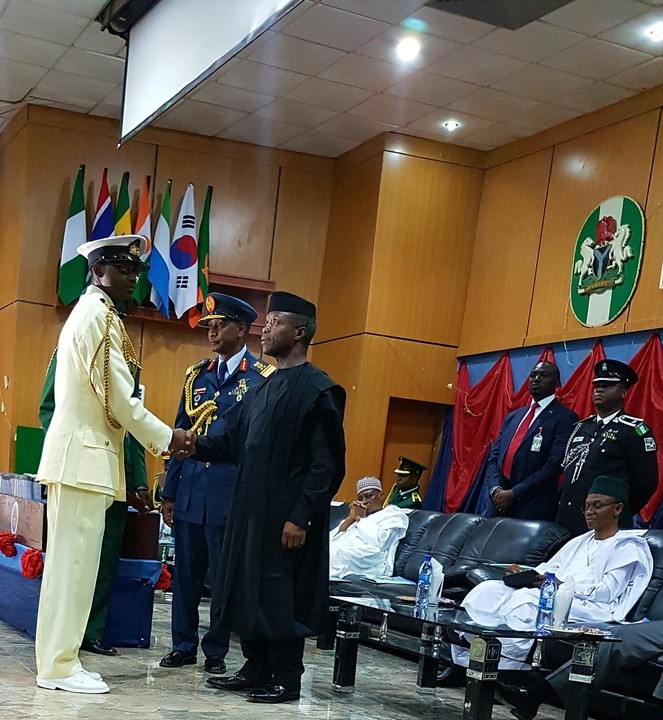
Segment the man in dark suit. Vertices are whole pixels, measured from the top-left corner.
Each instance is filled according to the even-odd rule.
[[[162,658],[160,665],[168,669],[196,663],[198,641],[199,605],[208,569],[213,584],[223,539],[224,529],[236,478],[236,465],[228,462],[202,462],[194,458],[170,460],[162,493],[162,513],[165,523],[174,528],[175,546],[175,559],[173,583],[172,634],[172,651]],[[245,346],[249,331],[258,314],[252,307],[238,298],[211,292],[206,301],[207,313],[199,323],[207,328],[210,347],[219,357],[203,360],[188,368],[175,426],[193,430],[201,434],[221,433],[225,427],[224,413],[239,402],[251,387],[259,384],[274,371],[274,367],[254,357]],[[222,674],[225,670],[225,658],[229,645],[229,634],[211,622],[212,629],[202,639],[201,646],[205,656],[205,669],[211,673]]]
[[[557,511],[558,497],[558,485],[565,448],[578,416],[555,399],[555,389],[561,385],[558,367],[550,362],[539,362],[530,373],[528,385],[532,400],[529,406],[520,408],[508,414],[504,421],[499,434],[489,453],[486,475],[493,513],[515,518],[537,520],[554,520]]]

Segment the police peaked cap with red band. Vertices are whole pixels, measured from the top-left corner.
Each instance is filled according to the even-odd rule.
[[[275,291],[270,297],[267,312],[285,312],[316,319],[316,306],[310,302],[301,297],[288,292],[280,291]]]
[[[210,293],[205,300],[205,307],[207,314],[199,320],[199,324],[204,326],[211,320],[228,320],[246,323],[249,327],[257,318],[257,313],[251,305],[240,299],[229,295],[218,293]]]

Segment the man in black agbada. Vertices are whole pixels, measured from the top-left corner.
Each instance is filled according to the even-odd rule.
[[[346,391],[306,360],[307,349],[316,329],[315,305],[291,293],[277,292],[271,296],[262,337],[262,351],[276,360],[277,371],[226,414],[227,427],[221,435],[194,438],[196,458],[205,461],[232,459],[237,465],[237,479],[213,595],[211,614],[223,627],[239,635],[246,663],[234,676],[208,679],[209,686],[225,690],[248,690],[247,699],[252,702],[273,703],[299,699],[303,667],[304,638],[324,632],[328,611],[328,530],[330,502],[343,479],[345,446],[342,423]]]

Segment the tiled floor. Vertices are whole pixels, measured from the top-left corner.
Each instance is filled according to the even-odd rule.
[[[305,660],[306,668],[301,702],[270,706],[258,706],[245,701],[242,694],[225,693],[207,688],[202,664],[167,671],[158,666],[159,659],[170,649],[170,604],[157,600],[154,617],[152,645],[151,649],[122,649],[117,657],[108,659],[86,653],[81,655],[86,668],[101,672],[111,688],[110,694],[90,696],[38,689],[35,684],[35,666],[32,639],[0,621],[0,716],[6,720],[119,720],[130,717],[134,720],[217,720],[223,718],[249,718],[263,717],[272,720],[299,717],[314,720],[348,720],[461,719],[463,692],[454,689],[438,690],[437,696],[422,696],[415,693],[416,663],[365,647],[360,647],[356,694],[343,696],[332,692],[330,686],[334,657],[318,653],[311,642],[307,647]],[[239,668],[242,661],[238,646],[233,644],[227,661],[231,672]],[[538,716],[544,720],[561,720],[562,712],[546,707]],[[498,720],[513,719],[508,710],[496,704],[492,716]]]

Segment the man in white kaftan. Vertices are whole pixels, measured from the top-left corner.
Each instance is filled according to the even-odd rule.
[[[370,577],[392,576],[396,550],[399,542],[406,533],[408,525],[408,514],[401,508],[391,505],[382,509],[383,500],[381,483],[376,477],[364,477],[357,482],[357,499],[350,504],[349,513],[345,520],[330,532],[330,578],[341,578],[354,574]]]
[[[572,578],[575,584],[574,594],[568,621],[592,624],[623,621],[647,587],[653,571],[653,560],[647,542],[642,536],[642,531],[617,530],[617,522],[629,489],[623,481],[602,477],[596,479],[588,496],[585,513],[590,531],[570,541],[550,560],[535,567],[538,574],[554,573],[558,585]],[[473,620],[484,625],[494,626],[504,624],[516,630],[534,630],[538,608],[539,588],[510,589],[501,581],[485,581],[475,588],[466,597],[462,605]],[[528,639],[514,639],[500,638],[502,645],[502,658],[499,669],[529,669],[525,662],[533,641]],[[451,650],[455,664],[468,666],[468,650],[454,646]]]

